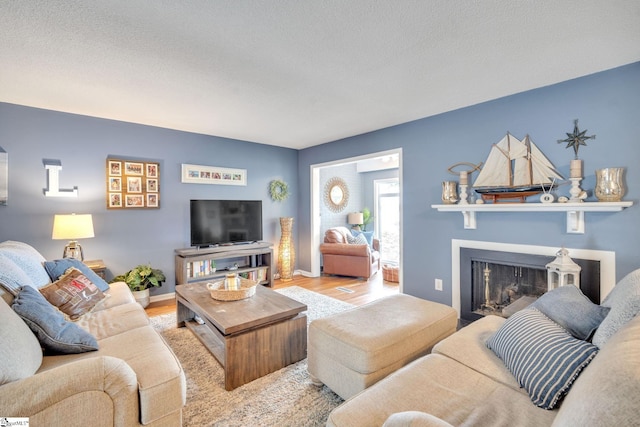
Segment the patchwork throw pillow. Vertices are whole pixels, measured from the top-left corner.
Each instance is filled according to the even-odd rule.
[[[535,308],[527,308],[512,315],[488,340],[486,344],[504,363],[522,387],[526,389],[532,401],[536,406],[546,409],[552,409],[557,406],[581,372],[597,354],[598,348],[588,342],[576,339],[564,329]]]
[[[617,284],[603,302],[601,306],[610,307],[610,311],[593,336],[593,343],[601,348],[608,340],[613,335],[623,326],[640,313],[640,269],[637,269],[626,276]]]
[[[70,269],[68,268],[75,268],[79,270],[93,283],[103,292],[105,292],[110,288],[107,282],[99,276],[85,264],[81,261],[73,258],[64,258],[56,260],[43,262],[44,267],[49,276],[52,281],[56,281]]]
[[[70,319],[75,320],[92,309],[100,301],[104,298],[103,292],[94,284],[79,270],[72,268],[55,282],[39,290],[48,301],[70,317]]]
[[[97,340],[92,335],[75,324],[65,320],[63,315],[59,312],[34,288],[25,285],[19,293],[12,304],[12,308],[24,321],[35,334],[43,348],[55,353],[72,354],[98,350]]]
[[[580,289],[572,285],[567,285],[556,288],[544,294],[528,307],[536,308],[552,320],[564,328],[575,337],[582,340],[588,340],[604,319],[609,312],[610,308],[601,306],[593,303],[582,293]]]

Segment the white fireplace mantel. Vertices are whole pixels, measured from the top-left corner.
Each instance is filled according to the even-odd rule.
[[[464,219],[464,229],[477,229],[476,212],[566,212],[567,224],[567,233],[585,234],[585,212],[617,212],[633,205],[632,201],[625,201],[623,202],[600,202],[556,203],[494,203],[472,204],[445,204],[431,205],[431,207],[443,212],[462,212]]]

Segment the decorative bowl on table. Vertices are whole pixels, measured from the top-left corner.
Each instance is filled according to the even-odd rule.
[[[248,298],[254,295],[256,291],[257,282],[239,277],[237,279],[237,285],[232,289],[225,285],[226,280],[223,280],[206,284],[212,298],[221,301],[234,301]]]

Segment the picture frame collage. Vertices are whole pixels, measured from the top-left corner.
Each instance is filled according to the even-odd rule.
[[[160,209],[160,166],[158,162],[154,162],[108,158],[106,166],[107,178],[106,182],[107,194],[106,199],[107,209]]]
[[[182,168],[181,183],[211,184],[247,186],[247,173],[246,169],[237,169],[211,166],[187,164],[182,164]]]

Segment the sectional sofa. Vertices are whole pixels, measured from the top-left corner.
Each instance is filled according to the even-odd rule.
[[[151,326],[143,308],[135,301],[127,285],[121,282],[108,285],[80,263],[72,260],[56,260],[47,262],[35,249],[24,243],[7,241],[0,244],[0,400],[0,417],[28,417],[30,427],[58,425],[73,426],[179,426],[186,397],[185,377],[181,365],[169,346]],[[71,300],[64,299],[74,288],[80,291]],[[42,296],[47,295],[58,307]]]
[[[640,268],[618,283],[600,306],[591,303],[573,286],[559,288],[546,294],[530,307],[515,314],[506,320],[497,316],[487,316],[461,329],[435,346],[431,353],[400,369],[346,401],[330,414],[327,425],[333,427],[380,426],[506,426],[640,426],[640,315]]]

